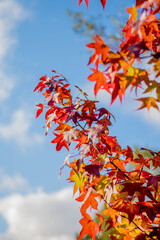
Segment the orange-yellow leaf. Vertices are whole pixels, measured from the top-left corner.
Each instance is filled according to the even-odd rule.
[[[156,108],[158,111],[159,109],[159,108],[157,104],[157,100],[153,97],[144,97],[146,98],[141,98],[137,99],[137,101],[141,101],[142,102],[141,106],[136,110],[139,110],[145,108],[149,109],[147,110],[149,111],[151,107]]]
[[[74,183],[73,196],[77,191],[79,187],[82,191],[84,185],[84,181],[81,175],[82,174],[77,171],[78,170],[72,169],[70,173],[70,177],[67,179],[71,181],[69,182],[74,182],[75,184]]]
[[[130,8],[127,8],[127,11],[130,15],[130,19],[128,20],[132,21],[133,19],[134,23],[137,19],[137,16],[138,14],[135,6],[134,6]]]

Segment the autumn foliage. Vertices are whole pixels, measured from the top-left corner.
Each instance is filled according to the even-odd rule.
[[[106,108],[97,108],[97,102],[89,99],[87,93],[83,92],[79,87],[75,86],[80,95],[75,101],[72,97],[69,83],[63,75],[53,71],[53,77],[43,76],[34,91],[43,92],[45,103],[38,104],[37,118],[45,109],[46,129],[46,135],[49,128],[56,126],[53,132],[54,136],[52,143],[56,144],[56,150],[59,151],[64,147],[69,151],[72,144],[78,157],[73,158],[71,154],[68,154],[60,171],[60,175],[64,166],[70,167],[70,174],[68,181],[74,183],[73,194],[77,193],[78,196],[76,200],[82,203],[80,211],[82,216],[80,223],[82,227],[78,240],[82,239],[87,233],[92,240],[99,234],[104,233],[113,240],[119,239],[122,240],[141,240],[160,239],[160,174],[158,174],[160,163],[160,151],[156,152],[151,150],[142,148],[141,151],[148,151],[150,157],[145,157],[140,153],[135,156],[134,152],[128,145],[124,150],[119,144],[115,136],[110,136],[109,129],[112,123],[114,117]],[[141,98],[136,99],[141,102],[139,109],[146,108],[150,110],[151,106],[159,111],[160,93],[160,84],[159,80],[160,72],[160,20],[157,18],[160,11],[160,0],[136,0],[135,5],[127,9],[129,18],[125,26],[122,30],[123,34],[123,39],[117,51],[112,51],[105,41],[101,37],[97,35],[94,42],[87,44],[88,48],[93,49],[93,53],[90,58],[88,64],[92,66],[91,73],[87,80],[95,82],[94,94],[104,88],[111,96],[111,105],[118,97],[122,103],[127,89],[133,90],[142,89],[143,93]],[[104,211],[99,211],[99,203],[104,203]],[[96,211],[96,218],[90,213],[92,209]],[[103,8],[105,8],[106,0],[101,0]],[[89,0],[84,0],[88,8]],[[83,0],[79,0],[80,5]],[[145,65],[141,63],[145,60]]]

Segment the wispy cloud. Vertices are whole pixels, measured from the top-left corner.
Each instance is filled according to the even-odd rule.
[[[142,109],[142,113],[141,111],[140,115],[144,121],[148,122],[147,123],[152,125],[152,127],[153,127],[160,131],[160,112],[157,110],[152,108],[149,112],[146,110],[143,111]]]
[[[30,146],[44,142],[43,141],[43,137],[36,133],[31,133],[29,132],[30,130],[32,120],[32,116],[25,110],[21,109],[17,110],[16,110],[11,117],[11,121],[8,123],[3,123],[5,124],[0,123],[0,138],[8,142],[11,141],[17,144],[21,147],[23,148],[29,146]]]
[[[0,192],[5,193],[3,192],[7,193],[18,191],[27,192],[31,190],[27,181],[23,177],[18,174],[14,174],[13,176],[7,175],[1,168],[0,171]]]
[[[7,99],[10,95],[11,91],[13,88],[15,84],[13,78],[9,78],[4,72],[0,70],[0,101]]]
[[[15,36],[15,31],[19,22],[26,18],[28,14],[26,10],[22,7],[18,1],[14,0],[1,0],[0,3],[0,101],[7,99],[10,95],[10,93],[14,86],[14,79],[10,76],[9,78],[8,75],[5,69],[4,65],[6,65],[5,58],[7,55],[10,49],[17,41],[16,34]]]
[[[26,18],[28,14],[26,10],[20,5],[18,1],[14,0],[1,0],[0,3],[0,43],[1,41],[0,48],[0,58],[2,59],[7,53],[10,47],[14,45],[12,44],[15,44],[17,40],[12,33],[16,28],[17,27],[17,23],[21,21]]]
[[[8,226],[7,230],[4,234],[0,234],[0,240],[26,240],[30,239],[39,240],[75,240],[75,233],[79,232],[80,228],[78,221],[80,217],[78,205],[72,197],[72,188],[67,188],[55,193],[48,194],[42,191],[25,195],[17,194],[11,195],[0,200],[0,212],[5,220]]]

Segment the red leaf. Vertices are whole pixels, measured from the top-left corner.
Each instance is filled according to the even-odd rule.
[[[47,75],[43,76],[40,78],[41,79],[39,80],[46,81],[47,77]]]
[[[83,0],[79,0],[78,4],[80,7],[80,5],[82,1]]]
[[[89,0],[85,0],[87,7],[88,9],[88,6]]]
[[[101,0],[101,4],[102,4],[104,10],[107,0]],[[85,0],[85,2],[88,9],[89,0]],[[80,4],[81,4],[83,0],[79,0],[78,2],[78,6],[80,6]]]
[[[136,7],[140,7],[141,4],[142,6],[143,2],[147,1],[145,0],[136,0]]]
[[[121,103],[122,105],[122,91],[120,87],[119,80],[116,76],[115,78],[114,85],[115,83],[114,89],[112,93],[111,105],[110,103],[111,106],[112,104],[116,99],[118,95]]]
[[[42,105],[41,103],[35,106],[39,107],[41,108],[37,110],[36,119],[43,111],[43,103]]]
[[[41,82],[39,82],[39,83],[34,90],[34,93],[38,88],[40,93],[41,92],[43,92],[41,91],[45,88],[45,84],[44,84]]]
[[[53,143],[57,143],[56,148],[57,151],[60,151],[63,146],[66,147],[66,148],[69,152],[69,148],[66,142],[63,137],[63,134],[59,134],[59,135],[55,133],[53,134],[57,137],[55,139],[50,142]]]
[[[160,174],[159,174],[155,176],[151,176],[147,178],[148,182],[147,187],[153,185],[157,192],[158,184],[159,181],[160,183]]]
[[[79,142],[76,146],[75,148],[77,148],[81,146],[82,144],[86,144],[90,141],[88,141],[88,136],[85,134],[81,133],[81,136],[73,141],[78,141]]]
[[[99,171],[102,166],[103,165],[86,165],[84,168],[86,172],[87,170],[88,174],[94,175],[98,177],[100,177],[100,172]]]
[[[101,0],[101,4],[102,4],[104,10],[107,0]]]
[[[85,2],[88,9],[88,6],[89,0],[85,0]],[[83,0],[79,0],[78,6],[79,5],[80,7],[80,3],[81,4]]]

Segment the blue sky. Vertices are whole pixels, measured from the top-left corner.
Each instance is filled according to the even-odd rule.
[[[72,85],[76,84],[89,93],[93,99],[93,86],[87,80],[90,71],[87,65],[89,57],[86,47],[87,39],[74,33],[69,18],[66,13],[67,8],[73,11],[81,11],[85,14],[94,14],[102,13],[108,33],[114,28],[105,16],[111,17],[116,15],[121,8],[125,13],[125,8],[135,1],[133,0],[114,1],[108,0],[104,13],[99,0],[94,1],[90,1],[88,13],[83,3],[78,9],[78,0],[58,0],[50,1],[34,0],[30,1],[22,0],[0,0],[0,117],[0,144],[1,148],[0,171],[0,239],[5,240],[27,240],[31,238],[35,240],[65,240],[74,239],[74,232],[77,232],[80,227],[78,223],[79,216],[79,208],[72,198],[72,190],[66,180],[69,173],[68,169],[64,169],[61,178],[58,179],[59,170],[62,165],[67,152],[65,150],[57,153],[54,145],[49,143],[53,138],[51,133],[45,138],[44,121],[43,115],[35,120],[36,109],[34,105],[43,101],[41,95],[33,92],[33,90],[37,84],[40,77],[46,74],[50,76],[53,69],[61,73],[69,80]],[[159,147],[160,133],[160,116],[158,112],[153,111],[149,114],[145,111],[134,111],[138,106],[136,101],[133,101],[134,96],[128,93],[122,107],[117,100],[109,110],[115,115],[116,121],[110,129],[112,135],[116,135],[120,144],[125,147],[126,145],[135,146],[147,146],[156,149]],[[102,91],[97,98],[105,107],[109,108],[110,97]]]

